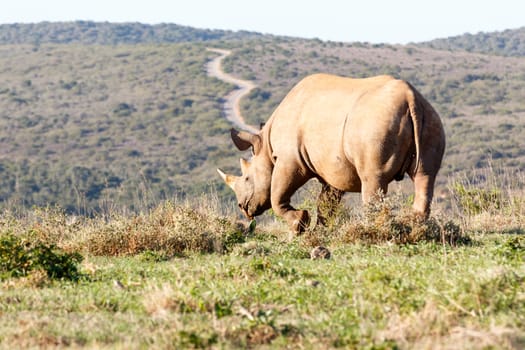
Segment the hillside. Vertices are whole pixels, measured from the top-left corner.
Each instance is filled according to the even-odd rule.
[[[474,52],[507,56],[525,56],[525,27],[517,29],[490,33],[482,32],[475,34],[467,34],[446,38],[436,39],[428,42],[417,44],[420,46],[443,50],[455,51],[462,50],[470,52]]]
[[[1,40],[0,51],[0,201],[9,207],[58,204],[71,212],[120,209],[142,210],[164,198],[199,194],[213,186],[220,197],[232,195],[218,180],[214,169],[219,166],[230,172],[237,172],[239,154],[231,144],[228,135],[229,124],[221,117],[223,98],[232,87],[206,75],[205,65],[215,54],[205,50],[209,46],[229,48],[235,52],[225,62],[226,70],[242,78],[255,81],[259,85],[242,104],[244,114],[253,125],[265,120],[290,88],[305,75],[317,72],[327,72],[356,77],[387,73],[411,81],[433,104],[443,118],[448,138],[447,151],[439,183],[442,189],[450,176],[490,165],[512,169],[525,169],[525,104],[522,93],[525,83],[525,63],[521,58],[432,49],[424,47],[336,43],[279,37],[225,33],[217,38],[189,35],[186,43],[158,43],[164,39],[154,34],[146,41],[145,31],[127,44],[117,30],[120,25],[96,24],[99,34],[105,25],[110,34],[98,35],[96,40],[86,42],[88,23],[76,22],[72,24],[45,24],[44,28],[56,27],[54,34],[28,25],[0,26],[0,37],[5,38],[6,28],[48,39],[35,42],[28,41],[28,36],[20,35],[20,45],[11,37]],[[47,44],[52,37],[62,44]],[[184,37],[187,27],[174,37]],[[56,35],[62,27],[65,39]],[[136,28],[154,28],[135,24]],[[241,40],[227,35],[241,35]],[[98,45],[117,42],[121,45]]]
[[[231,31],[200,29],[174,24],[163,24],[151,25],[139,23],[117,23],[82,21],[73,22],[45,22],[30,24],[0,24],[0,44],[30,44],[34,45],[41,44],[97,44],[101,45],[163,43],[198,42],[216,40],[235,40],[260,37],[261,35],[256,33],[243,31],[235,32]]]
[[[135,209],[154,203],[158,199],[171,197],[178,193],[199,192],[204,190],[218,161],[232,156],[225,134],[230,125],[221,117],[221,98],[231,89],[228,85],[207,77],[204,67],[209,55],[203,47],[197,45],[176,44],[148,46],[42,46],[37,49],[30,46],[0,46],[1,81],[0,86],[0,145],[2,149],[0,160],[0,200],[11,204],[38,205],[56,202],[70,211],[87,211],[102,206],[121,205]]]

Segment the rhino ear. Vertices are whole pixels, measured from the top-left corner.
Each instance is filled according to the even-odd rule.
[[[232,128],[230,132],[231,132],[231,137],[234,143],[238,149],[242,151],[246,150],[250,147],[253,147],[253,151],[254,155],[258,154],[261,148],[262,143],[260,135],[253,134],[245,131],[238,131]]]
[[[235,190],[234,186],[236,181],[237,177],[232,175],[226,174],[221,170],[219,169],[217,169],[217,171],[221,177],[225,182],[231,189]]]
[[[251,164],[251,163],[243,158],[240,158],[240,163],[242,174],[245,174],[248,170]]]

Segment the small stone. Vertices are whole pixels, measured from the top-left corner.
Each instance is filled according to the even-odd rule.
[[[307,283],[307,285],[313,287],[317,287],[320,283],[320,281],[314,280],[308,280]]]
[[[116,289],[120,289],[122,290],[127,288],[118,280],[113,280],[113,284]]]
[[[312,260],[321,259],[330,259],[331,257],[331,252],[326,248],[322,246],[318,246],[314,248],[313,248],[311,252],[310,251],[310,256]]]

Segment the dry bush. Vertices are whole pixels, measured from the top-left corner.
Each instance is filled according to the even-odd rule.
[[[42,288],[47,286],[51,284],[51,279],[48,275],[46,271],[42,269],[38,269],[32,271],[24,277],[14,278],[8,279],[0,284],[0,287],[5,290],[9,289],[30,288]]]
[[[0,215],[0,232],[6,232],[18,237],[25,237],[32,242],[44,242],[67,252],[80,252],[95,255],[117,256],[138,254],[144,252],[160,252],[165,257],[180,256],[188,252],[207,253],[230,251],[235,244],[244,242],[248,229],[230,217],[220,215],[220,209],[212,198],[203,198],[200,202],[191,204],[166,202],[144,214],[125,215],[113,213],[105,217],[96,217],[92,218],[67,215],[64,210],[57,208],[38,208],[18,214],[5,212]]]
[[[335,236],[335,240],[345,243],[364,242],[371,244],[378,243],[389,242],[397,244],[413,244],[422,241],[439,242],[454,245],[458,243],[465,243],[469,241],[468,237],[464,233],[460,226],[452,221],[446,221],[433,217],[425,219],[414,213],[411,209],[400,207],[401,201],[394,195],[371,204],[367,206],[361,215],[347,218],[341,223]]]
[[[116,217],[94,229],[86,236],[85,240],[78,242],[79,247],[83,247],[89,253],[95,255],[132,255],[147,251],[161,251],[170,256],[180,256],[188,252],[196,252],[205,253],[222,252],[227,248],[226,244],[232,241],[231,237],[238,237],[238,240],[242,240],[244,227],[227,218],[221,217],[213,213],[203,211],[186,204],[179,205],[167,202],[160,205],[148,214],[140,214],[131,218],[123,217]]]

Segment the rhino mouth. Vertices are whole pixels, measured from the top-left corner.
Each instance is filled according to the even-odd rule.
[[[262,207],[257,207],[255,211],[253,212],[252,217],[252,218],[260,215],[264,213],[265,209]]]
[[[244,204],[239,203],[239,208],[244,215],[249,219],[251,220],[255,217],[254,216],[250,211],[247,205],[242,205]]]
[[[247,211],[243,210],[244,215],[249,219],[252,220],[254,219],[255,215],[250,215]]]
[[[258,206],[253,209],[249,208],[245,208],[241,206],[240,207],[240,208],[242,212],[248,219],[252,220],[257,216],[261,215],[262,214],[266,211],[266,208],[263,206]]]

